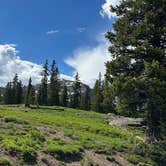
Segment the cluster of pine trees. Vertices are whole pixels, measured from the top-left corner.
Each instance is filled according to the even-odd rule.
[[[22,83],[23,82],[19,81],[17,73],[14,77],[12,82],[8,82],[6,86],[4,97],[4,102],[7,104],[18,104],[22,103],[23,99],[22,101],[23,93],[23,88]]]
[[[105,78],[106,79],[102,80],[102,76],[100,72],[99,74],[99,78],[96,80],[93,90],[93,92],[91,100],[91,110],[98,112],[105,113],[115,113],[113,98],[111,90],[106,76],[105,74]]]
[[[38,88],[37,88],[33,85],[32,84],[32,80],[33,79],[29,78],[29,82],[27,87],[23,86],[21,81],[19,81],[17,73],[15,76],[12,82],[7,83],[5,90],[4,99],[4,103],[7,104],[19,104],[24,103],[26,107],[30,107],[30,105],[34,105],[35,104],[39,106],[39,105],[60,106],[76,108],[80,109],[89,110],[90,108],[90,100],[89,87],[87,86],[83,92],[82,90],[81,83],[79,78],[79,74],[77,73],[75,77],[75,81],[73,81],[72,90],[70,93],[65,83],[61,81],[60,80],[58,66],[57,68],[55,60],[53,60],[50,70],[47,59],[43,67],[42,77],[41,82]]]

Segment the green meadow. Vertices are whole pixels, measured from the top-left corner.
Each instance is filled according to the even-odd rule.
[[[128,165],[133,165],[137,164],[148,165],[152,164],[146,152],[148,148],[142,140],[144,139],[144,134],[142,130],[133,128],[126,129],[122,129],[108,125],[107,119],[108,121],[108,115],[89,111],[77,110],[68,108],[56,107],[49,107],[43,106],[38,109],[34,108],[25,108],[21,105],[0,105],[0,145],[1,149],[0,154],[0,165],[40,165],[82,165],[93,166],[102,165],[121,165],[125,163]]]

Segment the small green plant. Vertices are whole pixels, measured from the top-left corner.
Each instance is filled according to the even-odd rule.
[[[14,166],[9,159],[5,158],[0,158],[0,166]]]
[[[145,157],[144,157],[137,155],[133,155],[135,154],[128,156],[127,159],[129,162],[135,165],[139,165],[137,164],[142,165],[152,165],[152,164],[151,160],[149,160]]]
[[[58,144],[54,143],[52,143],[48,145],[47,144],[46,151],[47,152],[59,160],[71,160],[75,161],[76,160],[80,160],[81,156],[82,156],[81,151],[82,153],[82,148],[78,145],[73,144],[69,144],[61,145],[57,143]]]
[[[21,158],[21,159],[23,162],[31,164],[36,163],[36,154],[34,149],[32,148],[26,148],[22,151]]]
[[[10,137],[6,137],[2,142],[3,147],[6,151],[12,155],[16,155],[19,151],[20,153],[20,148],[16,143],[14,139],[15,138]]]
[[[6,123],[13,122],[13,123],[22,124],[28,124],[28,122],[24,120],[15,118],[16,117],[5,117],[4,120]]]

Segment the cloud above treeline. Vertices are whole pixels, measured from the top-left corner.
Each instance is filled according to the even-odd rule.
[[[93,87],[96,80],[98,77],[100,71],[104,77],[105,71],[105,61],[106,63],[109,59],[110,61],[110,55],[108,51],[108,46],[109,44],[101,36],[100,41],[98,41],[98,45],[97,45],[93,47],[83,47],[79,48],[74,51],[73,55],[66,58],[65,62],[74,69],[73,75],[75,75],[77,71],[78,72],[80,76],[81,81],[87,84],[92,88]]]
[[[105,2],[102,6],[102,8],[100,12],[100,15],[103,17],[108,17],[110,20],[112,17],[116,17],[116,14],[110,11],[110,6],[115,6],[119,5],[121,0],[105,0]]]
[[[19,56],[17,56],[18,52],[16,49],[16,46],[12,44],[3,44],[5,45],[0,45],[0,82],[0,86],[5,86],[6,83],[10,81],[11,81],[15,74],[16,73],[18,73],[19,77],[23,82],[25,85],[28,81],[29,77],[32,77],[33,81],[34,84],[39,82],[41,78],[41,76],[42,66],[25,60],[21,60]]]
[[[3,44],[5,45],[0,44],[0,87],[4,87],[7,83],[7,82],[12,81],[13,78],[16,73],[18,74],[19,78],[22,82],[26,86],[30,77],[32,78],[33,84],[37,84],[41,82],[41,78],[42,78],[41,74],[43,69],[42,65],[39,65],[35,63],[26,60],[22,60],[18,55],[19,51],[16,49],[16,45],[12,44]],[[73,80],[73,77],[64,74],[60,74],[60,78],[68,80]]]

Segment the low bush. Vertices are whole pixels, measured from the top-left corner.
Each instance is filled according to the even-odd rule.
[[[5,117],[4,120],[6,123],[13,122],[11,123],[24,124],[28,124],[28,122],[24,120],[15,118],[16,117]]]
[[[159,142],[152,145],[151,146],[149,149],[149,153],[152,160],[156,165],[161,166],[165,166],[166,164],[166,140],[163,140]]]
[[[31,164],[36,163],[36,159],[37,159],[35,151],[33,148],[24,148],[26,149],[22,150],[21,156],[21,160],[26,163]]]
[[[47,145],[46,150],[46,152],[50,154],[59,160],[66,160],[64,161],[70,160],[75,161],[80,160],[81,156],[82,156],[81,151],[82,153],[82,149],[79,145],[71,144],[60,145],[55,143],[50,143],[52,144]]]
[[[9,159],[5,158],[0,158],[0,166],[14,166]]]

